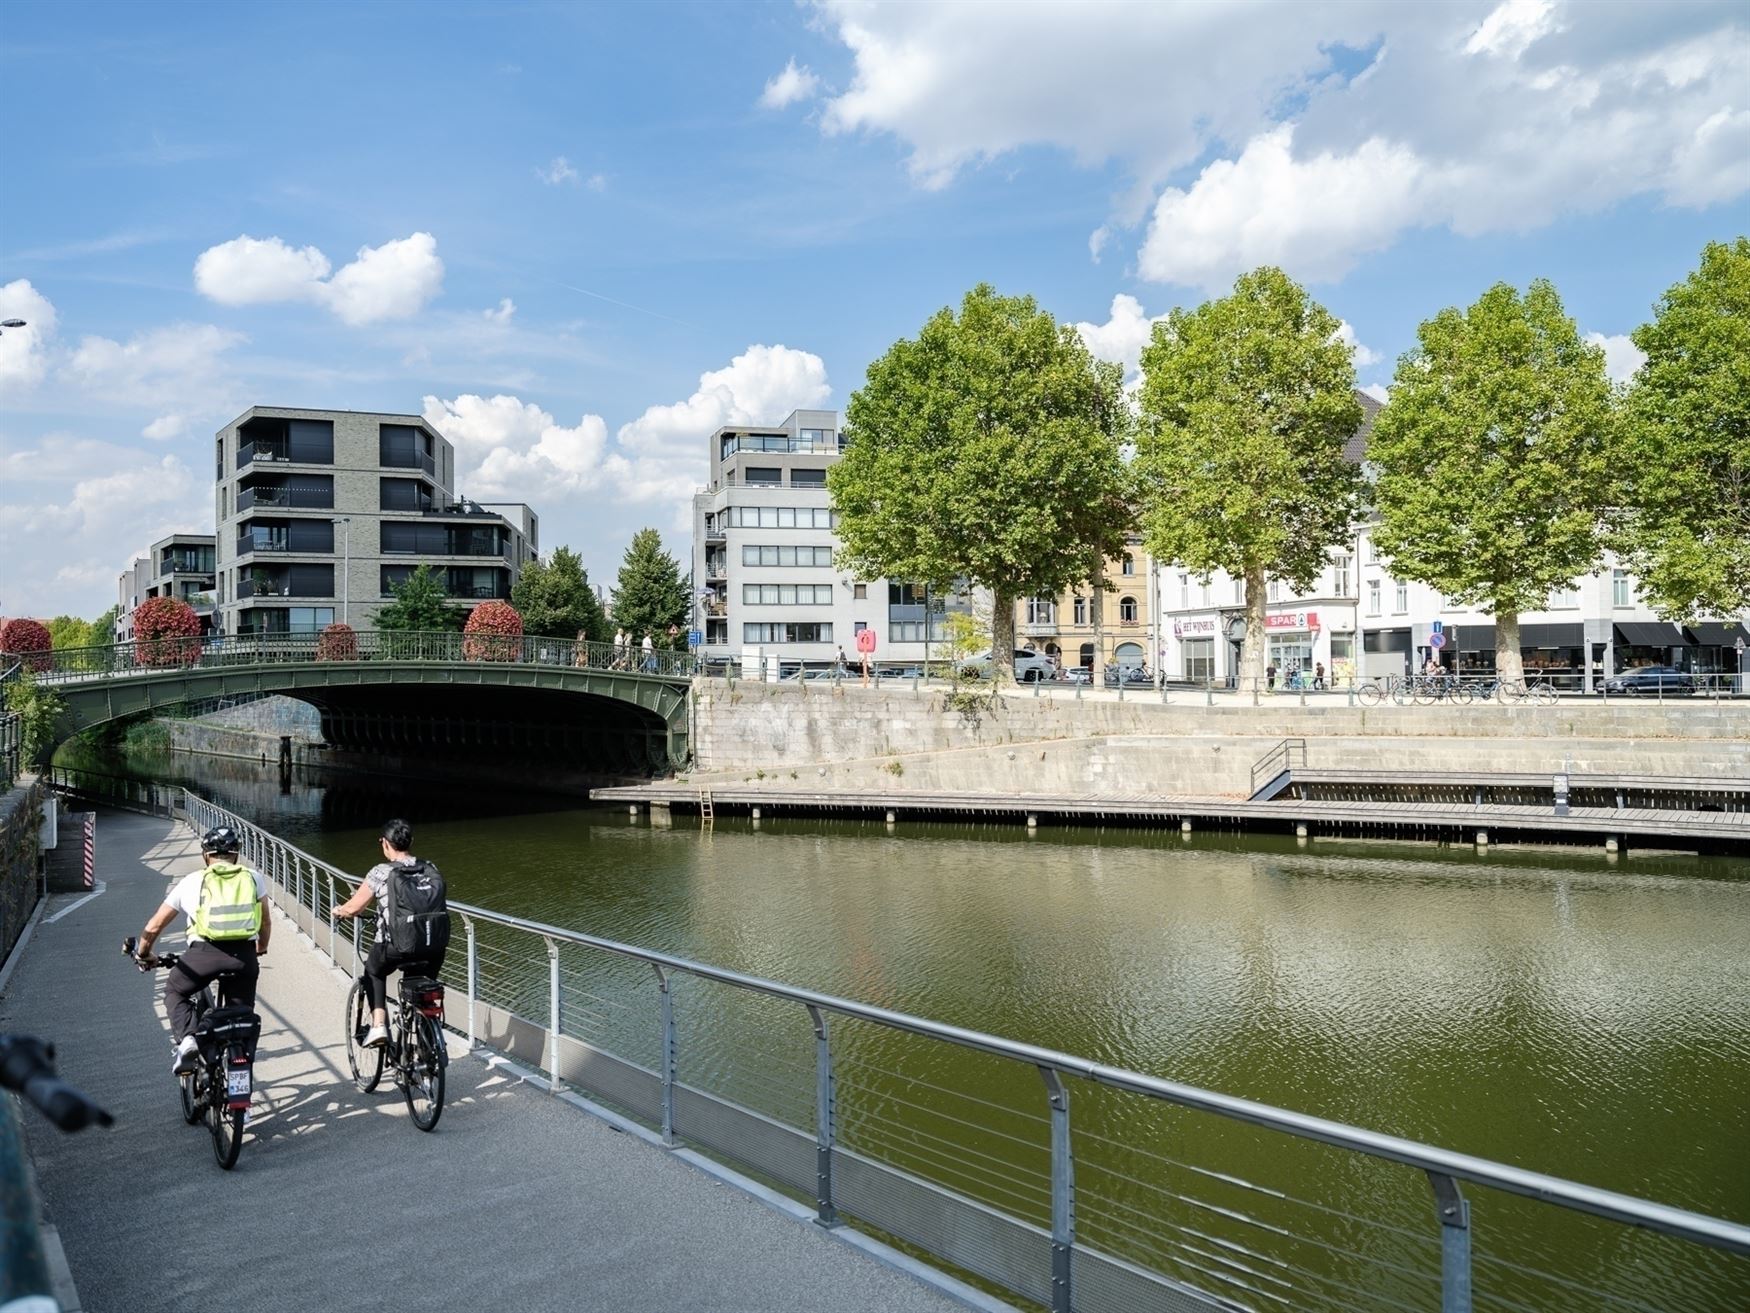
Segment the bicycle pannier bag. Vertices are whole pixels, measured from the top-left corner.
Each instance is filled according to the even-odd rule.
[[[200,901],[193,919],[192,931],[195,937],[212,943],[256,937],[260,929],[261,910],[253,874],[243,866],[219,862],[206,867],[201,888]]]
[[[444,880],[436,866],[422,859],[412,866],[394,865],[387,880],[386,914],[388,921],[387,939],[391,947],[402,957],[434,956],[445,951],[451,935]]]

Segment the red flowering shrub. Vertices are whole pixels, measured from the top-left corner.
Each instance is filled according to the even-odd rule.
[[[338,622],[327,625],[319,635],[316,650],[317,660],[355,660],[358,655],[357,634],[348,624]]]
[[[16,618],[0,622],[0,652],[15,658],[22,658],[26,668],[34,672],[44,672],[50,668],[52,640],[48,629],[35,619]],[[10,660],[0,665],[11,665]]]
[[[516,661],[522,653],[523,618],[513,606],[501,601],[488,601],[475,606],[464,625],[463,657],[469,661]]]
[[[199,658],[201,625],[199,617],[188,603],[172,597],[156,597],[143,602],[132,614],[136,642],[135,652],[138,664],[146,666],[166,666],[190,664]]]

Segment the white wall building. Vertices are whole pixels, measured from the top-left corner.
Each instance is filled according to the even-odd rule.
[[[857,661],[856,635],[867,628],[876,634],[875,661],[888,669],[923,663],[925,656],[925,605],[920,587],[854,578],[834,564],[837,519],[826,488],[826,471],[839,457],[843,443],[837,412],[802,409],[773,425],[737,425],[720,428],[707,439],[710,481],[693,499],[694,626],[704,639],[698,655],[709,664],[753,656],[776,657],[782,665],[829,666],[842,648],[850,662]],[[944,637],[942,612],[936,611],[929,640],[936,644]]]
[[[1270,584],[1267,613],[1268,659],[1283,675],[1295,668],[1311,672],[1321,664],[1332,683],[1410,672],[1435,655],[1445,669],[1480,676],[1494,671],[1495,628],[1492,615],[1457,605],[1425,585],[1397,580],[1373,548],[1370,529],[1363,527],[1354,545],[1331,550],[1330,563],[1311,593],[1295,594],[1282,584]],[[1603,568],[1570,589],[1553,592],[1542,609],[1521,615],[1521,651],[1528,677],[1546,677],[1559,688],[1590,691],[1606,676],[1643,665],[1670,665],[1698,674],[1732,674],[1740,672],[1737,639],[1750,640],[1744,616],[1680,626],[1659,620],[1640,599],[1633,575],[1609,558]],[[1205,583],[1178,566],[1160,567],[1161,667],[1170,679],[1225,680],[1237,674],[1244,619],[1243,583],[1219,572]],[[1430,642],[1437,625],[1444,639],[1438,649]]]

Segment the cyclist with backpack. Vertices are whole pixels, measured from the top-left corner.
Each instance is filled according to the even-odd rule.
[[[199,1054],[195,1035],[195,997],[221,973],[235,972],[231,988],[234,1003],[252,1009],[259,972],[258,958],[267,952],[271,931],[266,880],[258,873],[237,863],[241,840],[231,827],[222,825],[209,830],[200,840],[204,867],[179,879],[141,931],[134,953],[143,966],[153,965],[152,944],[180,913],[188,917],[187,947],[165,980],[164,997],[176,1049],[171,1072],[179,1076],[197,1070]]]
[[[403,819],[393,819],[385,825],[379,842],[385,860],[372,868],[351,898],[333,911],[338,918],[359,917],[374,899],[380,904],[376,939],[362,967],[371,1005],[371,1025],[363,1043],[373,1048],[387,1043],[387,976],[395,970],[436,977],[441,969],[449,940],[449,918],[443,877],[435,865],[412,854],[412,827]]]

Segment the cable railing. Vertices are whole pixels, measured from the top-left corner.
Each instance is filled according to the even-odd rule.
[[[665,649],[644,652],[637,644],[618,647],[615,643],[531,636],[366,630],[361,632],[190,636],[30,653],[23,656],[40,682],[69,683],[198,668],[202,670],[267,664],[365,662],[505,664],[569,668],[676,679],[690,678],[696,665],[690,653]]]
[[[1020,1298],[1066,1312],[1139,1309],[1284,1310],[1536,1310],[1540,1313],[1729,1308],[1750,1288],[1750,1227],[1050,1050],[465,904],[451,903],[461,929],[444,970],[455,1030],[539,1072],[553,1091],[577,1090],[651,1126],[669,1146],[685,1143],[745,1167],[810,1202],[823,1226],[851,1218]],[[243,836],[244,858],[267,876],[282,912],[345,972],[356,973],[373,931],[356,919],[343,930],[331,915],[359,880],[187,790],[180,808],[196,830],[229,823]]]

